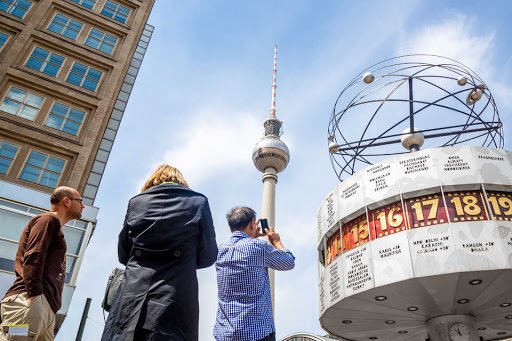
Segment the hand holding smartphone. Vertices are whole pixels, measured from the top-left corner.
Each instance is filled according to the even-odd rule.
[[[268,225],[268,220],[266,219],[260,219],[261,233],[266,235],[268,231],[269,226]]]

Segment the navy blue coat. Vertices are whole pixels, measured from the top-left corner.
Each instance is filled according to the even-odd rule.
[[[211,266],[216,260],[217,248],[213,223],[207,198],[203,195],[178,184],[166,183],[153,187],[130,199],[123,228],[119,236],[118,251],[119,261],[126,266],[124,278],[110,312],[103,332],[102,341],[132,341],[151,340],[196,341],[198,337],[198,323],[199,315],[197,269]]]

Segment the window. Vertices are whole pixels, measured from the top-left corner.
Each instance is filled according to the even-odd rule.
[[[45,123],[45,125],[62,131],[72,135],[77,135],[84,118],[85,112],[79,110],[68,106],[61,103],[55,102],[53,106]]]
[[[20,179],[39,184],[46,187],[55,188],[57,184],[64,167],[65,161],[61,159],[39,152],[32,150],[19,177]]]
[[[71,19],[61,14],[56,14],[53,19],[48,28],[51,31],[55,32],[73,40],[75,40],[79,34],[83,26],[83,24],[77,21]]]
[[[65,58],[52,52],[50,52],[38,47],[34,49],[34,50],[25,65],[28,67],[54,77],[57,75],[62,65]]]
[[[0,11],[2,11],[10,14],[14,16],[22,19],[25,15],[31,6],[32,5],[32,1],[26,0],[0,0]]]
[[[94,6],[96,2],[96,0],[71,0],[71,1],[81,5],[87,8],[92,9]]]
[[[0,105],[0,110],[8,113],[14,115],[33,121],[39,111],[44,100],[44,98],[40,96],[35,95],[28,92],[19,88],[11,87],[11,88],[2,101]]]
[[[68,82],[74,84],[91,91],[95,91],[102,76],[102,72],[80,63],[75,62],[66,80]]]
[[[112,54],[115,46],[117,42],[117,38],[111,35],[105,33],[95,28],[92,28],[86,41],[85,44],[95,49],[97,49],[109,54]]]
[[[121,5],[113,1],[109,0],[107,0],[104,7],[101,12],[101,14],[105,16],[113,19],[124,24],[127,20],[128,14],[129,16],[130,10],[126,7]]]
[[[0,174],[4,174],[5,175],[7,174],[13,160],[14,160],[18,150],[18,146],[4,141],[0,141]]]
[[[9,37],[9,35],[5,33],[1,32],[0,33],[0,51],[1,51],[7,41]]]

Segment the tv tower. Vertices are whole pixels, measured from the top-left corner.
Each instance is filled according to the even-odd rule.
[[[262,179],[263,185],[262,217],[268,220],[269,226],[275,227],[275,187],[278,180],[277,174],[283,171],[286,167],[290,158],[288,148],[284,142],[280,140],[282,123],[276,116],[276,88],[277,60],[277,45],[274,45],[274,52],[273,78],[272,87],[272,102],[269,116],[264,122],[264,136],[255,146],[253,150],[252,158],[255,165],[258,170],[263,173]],[[272,300],[274,303],[274,273],[270,270],[270,282],[272,294]]]

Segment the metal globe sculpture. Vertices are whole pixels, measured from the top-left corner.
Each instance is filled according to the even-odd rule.
[[[351,175],[360,168],[381,160],[383,156],[407,153],[400,145],[404,129],[408,127],[411,134],[423,133],[426,148],[458,145],[471,141],[471,145],[480,145],[486,147],[503,147],[503,132],[498,110],[491,92],[480,77],[469,68],[452,59],[433,55],[406,55],[385,60],[371,66],[354,77],[341,92],[336,101],[330,119],[328,129],[328,140],[331,162],[338,178],[342,180],[347,175]]]

